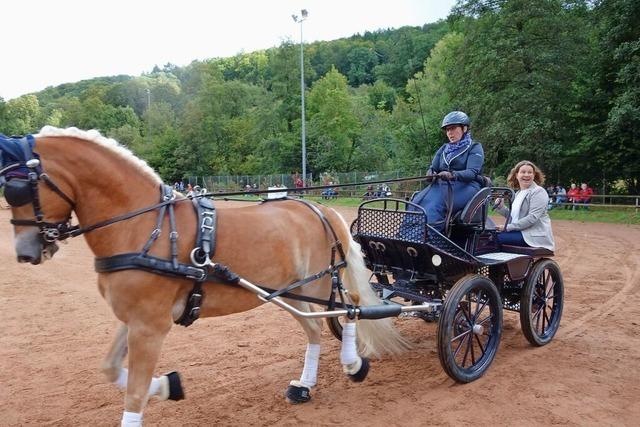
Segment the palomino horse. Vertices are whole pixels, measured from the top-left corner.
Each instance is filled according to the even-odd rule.
[[[7,196],[12,184],[12,210],[18,261],[38,264],[55,253],[57,233],[42,229],[41,224],[66,224],[73,210],[82,228],[158,203],[161,180],[153,170],[123,147],[93,131],[46,127],[21,151],[9,146],[8,138],[0,139],[0,150],[4,152],[1,174],[7,179]],[[194,281],[133,269],[98,274],[98,289],[117,318],[123,323],[104,361],[103,370],[109,380],[126,391],[122,425],[141,425],[143,409],[150,396],[179,399],[181,394],[175,373],[157,378],[152,377],[163,341],[175,321],[183,312]],[[300,201],[284,200],[237,208],[217,210],[216,250],[212,261],[225,266],[244,279],[275,289],[281,289],[326,269],[335,242],[316,212]],[[196,214],[191,201],[174,203],[175,217],[158,221],[158,209],[98,228],[85,229],[86,242],[97,258],[141,251],[151,232],[158,227],[161,235],[177,237],[177,255],[180,263],[189,264],[197,233]],[[371,305],[380,303],[371,289],[359,246],[353,240],[343,219],[333,209],[317,206],[340,242],[344,243],[346,267],[339,270],[339,275],[354,304]],[[205,282],[200,317],[220,316],[252,309],[264,302],[242,286],[220,282]],[[309,339],[301,379],[291,381],[287,396],[296,403],[308,400],[310,388],[316,385],[322,321],[318,318],[296,316]],[[390,319],[357,321],[357,335],[360,352],[363,356],[402,352],[407,344],[393,327]],[[356,322],[346,320],[340,359],[346,373],[363,380],[363,361],[356,351]],[[327,300],[332,288],[332,277],[325,275],[291,292],[308,297],[307,301],[285,298],[286,302],[302,312],[313,311],[312,298]],[[156,241],[148,254],[169,260],[172,244],[163,238]],[[30,171],[33,178],[31,192],[23,185]],[[128,352],[128,370],[121,366]],[[43,215],[39,222],[34,221],[34,213]],[[170,222],[174,222],[176,234],[171,232]]]

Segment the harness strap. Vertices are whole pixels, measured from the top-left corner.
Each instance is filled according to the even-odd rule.
[[[94,262],[96,272],[103,273],[134,269],[142,270],[156,274],[181,278],[190,278],[196,280],[202,279],[198,290],[202,291],[202,285],[206,282],[218,282],[231,285],[237,284],[240,278],[227,267],[216,263],[208,273],[205,269],[194,267],[188,264],[179,263],[178,269],[173,269],[171,261],[148,255],[143,256],[138,253],[126,253],[108,257],[96,258]],[[284,292],[267,287],[258,285],[261,289],[272,293],[279,292],[281,297],[323,305],[327,304],[327,300]],[[335,296],[331,308],[351,308],[351,305],[335,301]],[[182,316],[176,323],[182,324]],[[200,298],[204,295],[201,291]],[[192,298],[192,293],[188,298]]]
[[[309,276],[301,280],[297,281],[286,287],[273,292],[268,296],[264,299],[268,301],[274,298],[282,295],[291,291],[308,283],[319,279],[324,276],[340,269],[346,266],[346,262],[343,261],[335,265],[333,265],[326,269],[322,271],[311,276]]]
[[[295,282],[284,288],[273,292],[264,299],[267,301],[285,294],[290,294],[290,291],[308,283],[319,279],[325,275],[334,273],[340,269],[346,267],[346,256],[342,247],[342,244],[338,238],[336,233],[333,227],[326,217],[316,206],[305,200],[301,199],[294,199],[286,198],[286,200],[291,200],[299,202],[311,209],[320,219],[326,232],[329,231],[333,237],[334,241],[331,250],[330,266],[324,270]],[[336,264],[336,249],[340,254],[342,260]],[[330,304],[335,300],[335,290],[332,286],[332,292]],[[341,285],[338,276],[338,284]]]
[[[105,273],[133,269],[141,269],[145,271],[162,275],[168,275],[173,277],[184,278],[200,281],[207,279],[207,273],[205,269],[192,266],[188,264],[178,263],[177,268],[174,268],[173,263],[168,260],[149,255],[143,255],[140,253],[125,253],[107,257],[99,257],[94,260],[95,271],[99,273]]]
[[[161,234],[162,230],[162,225],[164,221],[165,212],[166,212],[167,205],[163,205],[159,211],[155,229],[152,232],[150,237],[143,247],[142,251],[142,255],[147,255],[148,252],[153,244]]]
[[[212,257],[215,252],[215,234],[217,218],[217,213],[212,201],[206,198],[193,198],[192,202],[197,215],[197,220],[199,225],[197,232],[196,250],[194,256],[199,263],[203,263]]]

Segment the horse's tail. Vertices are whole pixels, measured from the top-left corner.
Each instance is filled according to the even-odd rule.
[[[385,353],[400,354],[411,347],[408,341],[403,338],[394,326],[391,318],[375,320],[358,320],[357,334],[361,355],[378,357]],[[382,303],[369,284],[370,273],[365,266],[360,246],[347,231],[349,238],[349,244],[347,256],[347,265],[343,278],[345,286],[350,293],[359,295],[359,305],[377,305]]]

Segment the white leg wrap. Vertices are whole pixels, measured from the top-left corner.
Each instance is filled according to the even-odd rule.
[[[169,394],[169,388],[167,376],[163,376],[159,378],[152,378],[148,392],[148,396],[156,396],[162,400],[167,399]],[[117,379],[114,383],[118,388],[122,390],[126,390],[127,386],[128,374],[128,370],[125,368],[121,368],[120,373]]]
[[[136,413],[124,411],[121,423],[121,427],[142,427],[142,423],[143,415],[142,413]]]
[[[356,322],[351,322],[343,325],[342,340],[342,345],[340,357],[341,363],[344,365],[351,365],[357,362],[360,358],[357,352],[356,339]]]
[[[310,388],[316,385],[317,379],[317,374],[319,362],[320,350],[320,344],[308,344],[306,349],[304,366],[302,374],[300,378],[300,383],[305,386]]]

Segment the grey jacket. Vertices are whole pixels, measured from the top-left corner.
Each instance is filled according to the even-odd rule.
[[[531,185],[529,193],[523,201],[521,206],[518,220],[511,223],[510,211],[504,207],[497,209],[499,213],[508,218],[506,227],[506,231],[521,231],[524,239],[527,244],[532,247],[542,247],[554,251],[555,245],[549,216],[547,210],[549,198],[545,188],[538,186],[535,182]]]

